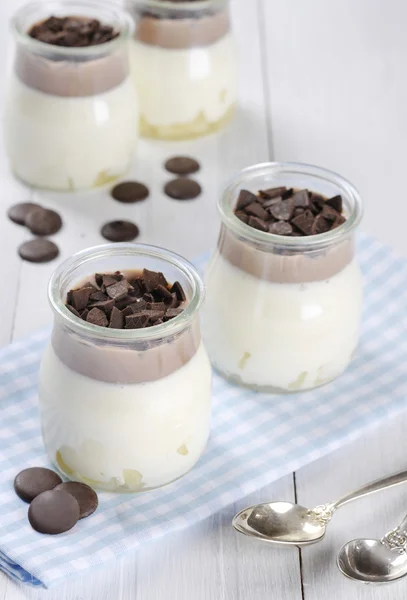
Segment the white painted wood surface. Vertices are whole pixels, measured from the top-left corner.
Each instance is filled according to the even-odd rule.
[[[32,198],[63,213],[66,227],[54,238],[62,250],[61,259],[80,249],[103,241],[98,234],[100,223],[114,217],[129,217],[139,222],[142,232],[140,241],[162,245],[192,258],[213,246],[217,236],[216,202],[225,179],[244,166],[271,158],[312,162],[337,170],[353,181],[361,190],[366,202],[365,229],[391,243],[407,256],[407,237],[402,219],[386,220],[381,207],[407,214],[404,196],[405,142],[407,135],[407,40],[405,33],[407,18],[406,0],[231,0],[241,65],[240,107],[237,119],[224,134],[189,144],[140,143],[139,157],[132,173],[149,184],[152,198],[139,206],[122,206],[110,201],[106,191],[79,196],[32,192],[11,178],[4,155],[0,151],[0,255],[2,259],[2,280],[7,279],[7,291],[0,294],[0,345],[26,335],[51,321],[46,299],[46,282],[55,265],[31,265],[19,261],[15,249],[27,233],[4,217],[9,204]],[[399,522],[407,508],[407,486],[344,508],[333,518],[326,541],[301,552],[272,549],[236,535],[229,525],[234,512],[246,504],[271,499],[293,499],[310,506],[332,499],[368,480],[407,467],[407,416],[387,424],[334,454],[297,472],[294,480],[291,475],[181,534],[170,536],[98,572],[51,592],[34,590],[15,584],[0,572],[0,600],[248,600],[357,600],[361,599],[406,600],[407,581],[380,588],[358,586],[344,579],[335,568],[335,554],[343,542],[358,535],[379,536]],[[205,192],[199,200],[181,205],[166,198],[160,190],[167,176],[161,166],[164,158],[181,151],[197,156],[204,167],[199,175]],[[22,0],[2,0],[0,7],[0,50],[2,57],[10,47],[7,20]],[[3,98],[6,83],[5,60],[1,61],[0,94]],[[36,287],[36,309],[29,303],[28,290]],[[183,223],[193,223],[187,231]]]

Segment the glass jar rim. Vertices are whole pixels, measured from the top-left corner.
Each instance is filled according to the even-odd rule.
[[[363,203],[358,191],[351,183],[340,175],[324,168],[304,163],[290,162],[269,162],[258,164],[245,168],[230,180],[225,189],[218,204],[218,209],[223,223],[238,236],[252,242],[294,250],[312,250],[331,245],[356,228],[359,224],[363,215]],[[310,236],[298,237],[283,236],[261,231],[246,224],[235,216],[230,200],[232,195],[237,198],[237,193],[248,179],[254,178],[261,176],[262,172],[266,176],[273,172],[277,175],[292,174],[308,176],[334,184],[341,188],[348,197],[352,199],[354,205],[351,213],[343,224],[327,232]]]
[[[165,0],[130,0],[137,5],[142,5],[151,9],[169,9],[175,13],[178,12],[189,11],[192,13],[201,11],[208,8],[219,7],[229,4],[230,0],[196,0],[192,2],[189,0],[181,0],[173,3]]]
[[[20,7],[13,15],[11,19],[11,27],[14,37],[23,45],[45,51],[45,50],[52,51],[53,55],[70,57],[75,56],[81,57],[103,55],[107,50],[112,51],[128,40],[132,29],[132,20],[128,12],[120,6],[104,0],[77,0],[73,2],[66,0],[35,0]],[[59,46],[47,43],[29,36],[27,31],[22,31],[19,25],[19,19],[24,13],[29,11],[44,10],[48,5],[50,8],[50,15],[51,17],[52,7],[56,5],[60,7],[66,5],[68,13],[74,10],[75,6],[79,6],[95,10],[106,10],[116,15],[121,24],[119,35],[112,40],[100,44],[83,47],[69,47]]]
[[[94,338],[119,342],[150,341],[178,334],[188,326],[198,311],[203,301],[205,293],[204,285],[198,271],[188,260],[177,254],[163,248],[151,245],[130,243],[115,243],[90,247],[75,254],[60,264],[52,275],[48,285],[48,299],[54,313],[61,318],[66,325],[77,333]],[[180,315],[162,324],[141,329],[111,329],[97,326],[77,318],[66,307],[60,292],[63,280],[80,265],[108,256],[115,256],[125,255],[146,256],[165,261],[179,269],[187,278],[192,290],[192,297],[187,306]]]

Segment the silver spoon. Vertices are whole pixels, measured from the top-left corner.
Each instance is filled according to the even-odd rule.
[[[366,583],[384,583],[394,581],[407,575],[407,514],[401,524],[395,529],[386,534],[381,540],[369,539],[355,539],[344,545],[338,553],[337,564],[342,573],[349,578]]]
[[[318,542],[324,537],[328,523],[337,509],[352,501],[375,492],[403,483],[407,481],[407,472],[406,470],[370,483],[342,497],[336,501],[321,505],[310,509],[294,503],[282,501],[255,505],[239,512],[234,518],[232,523],[234,528],[241,533],[263,541],[279,545],[293,545],[301,547]]]

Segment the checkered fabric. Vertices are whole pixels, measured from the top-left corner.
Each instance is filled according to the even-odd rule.
[[[36,400],[39,359],[50,332],[43,332],[0,350],[0,566],[11,576],[30,585],[50,587],[135,549],[145,543],[198,522],[248,494],[353,440],[363,432],[404,410],[407,402],[407,261],[395,256],[390,249],[368,236],[360,236],[358,252],[365,278],[365,297],[363,331],[359,351],[346,373],[328,386],[297,395],[268,397],[230,385],[215,374],[213,392],[214,401],[212,431],[207,450],[197,466],[181,480],[163,489],[133,496],[100,493],[100,508],[91,518],[80,521],[72,531],[56,536],[44,536],[33,531],[27,521],[27,506],[13,492],[13,480],[16,473],[27,466],[48,465],[42,444]]]

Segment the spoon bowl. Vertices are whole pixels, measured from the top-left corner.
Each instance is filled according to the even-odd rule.
[[[343,546],[339,552],[337,559],[337,564],[341,572],[350,579],[366,583],[385,583],[396,580],[407,575],[407,554],[404,550],[390,547],[382,541],[371,539],[357,539],[349,542]]]
[[[326,529],[325,525],[317,521],[308,508],[289,502],[275,502],[256,505],[241,511],[234,517],[232,524],[238,532],[278,545],[290,545],[305,546],[318,542],[324,537]]]

